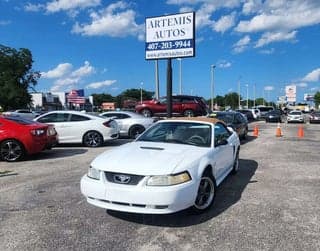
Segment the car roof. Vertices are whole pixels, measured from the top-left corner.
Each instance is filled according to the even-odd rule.
[[[36,118],[42,117],[49,114],[56,113],[66,113],[78,115],[85,116],[93,118],[100,118],[100,119],[104,117],[102,117],[97,115],[91,114],[84,112],[80,111],[68,110],[56,110],[54,111],[50,111],[41,115],[38,117]]]
[[[215,118],[205,117],[172,117],[174,118],[169,118],[165,120],[168,121],[179,121],[196,122],[204,122],[214,124],[219,123],[217,122],[224,124],[226,123],[221,120]]]

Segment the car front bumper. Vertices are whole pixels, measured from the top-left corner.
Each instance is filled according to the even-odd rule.
[[[107,182],[105,179],[95,180],[90,178],[86,175],[84,175],[81,180],[80,187],[81,185],[81,192],[86,198],[88,203],[103,208],[112,210],[136,213],[157,214],[166,214],[176,212],[188,208],[193,205],[197,194],[198,186],[194,180],[182,184],[171,186],[145,186],[145,181],[141,181],[138,185],[126,185]]]

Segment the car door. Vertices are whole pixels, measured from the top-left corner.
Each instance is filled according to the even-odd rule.
[[[233,159],[234,147],[231,143],[229,139],[231,135],[230,131],[221,123],[216,123],[214,127],[214,154],[217,180],[223,179],[228,172],[229,172],[231,167],[232,167]]]
[[[55,128],[58,134],[59,139],[59,143],[65,143],[69,142],[70,138],[69,133],[70,129],[68,125],[69,115],[68,113],[49,113],[37,119],[35,119],[39,122],[53,125]]]

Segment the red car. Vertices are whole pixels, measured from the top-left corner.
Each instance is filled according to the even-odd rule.
[[[195,96],[183,95],[172,95],[172,116],[183,116],[187,117],[200,116],[207,115],[209,112],[209,108],[206,104],[204,99],[200,97]],[[167,116],[167,101],[166,97],[163,97],[158,100],[155,99],[151,100],[146,100],[138,103],[135,108],[136,112],[140,113],[147,117],[156,116]]]
[[[0,159],[11,162],[23,159],[27,155],[34,154],[46,149],[49,149],[53,146],[58,142],[58,137],[54,127],[50,125],[48,125],[33,121],[17,116],[0,116]]]

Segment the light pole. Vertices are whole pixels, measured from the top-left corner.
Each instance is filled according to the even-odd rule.
[[[255,107],[256,99],[256,84],[254,84],[253,89],[254,94],[253,107]]]
[[[141,105],[143,100],[142,90],[143,82],[141,82],[140,85],[140,99]]]
[[[238,80],[238,109],[240,109],[241,105],[241,87],[240,83],[241,75]]]
[[[246,90],[247,94],[246,92],[247,96],[246,106],[247,110],[249,108],[248,104],[249,104],[248,92],[248,88],[249,86],[250,85],[246,84]]]
[[[182,92],[182,60],[181,58],[177,58],[177,59],[179,62],[179,93],[181,96]]]
[[[159,91],[160,93],[159,88],[159,75],[158,71],[159,73],[158,68],[158,60],[155,60],[155,96],[158,101],[159,99],[160,94]]]
[[[214,69],[216,66],[212,64],[211,67],[211,111],[213,111],[213,107],[214,91]]]

